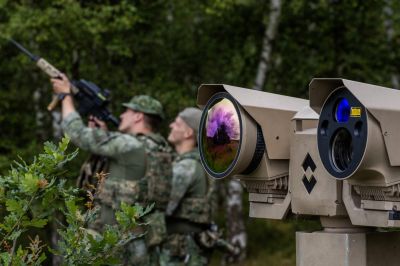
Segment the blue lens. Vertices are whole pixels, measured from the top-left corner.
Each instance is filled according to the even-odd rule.
[[[344,98],[343,98],[341,99],[340,99],[336,106],[335,116],[337,121],[341,123],[346,122],[349,120],[350,115],[350,111],[351,109],[348,100]]]

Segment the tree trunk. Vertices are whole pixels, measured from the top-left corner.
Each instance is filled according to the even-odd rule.
[[[33,94],[33,98],[35,114],[35,122],[37,130],[36,133],[40,140],[46,140],[48,135],[45,129],[44,123],[44,119],[45,115],[41,107],[41,104],[42,92],[41,88],[37,88],[34,92]],[[38,76],[34,75],[34,79]]]
[[[60,111],[52,111],[52,121],[53,135],[54,139],[59,140],[63,137],[63,131],[61,126],[62,120],[62,115]],[[57,245],[61,238],[57,231],[60,228],[56,221],[51,222],[51,233],[50,237],[51,245],[53,249],[57,249]],[[72,74],[68,77],[71,81],[73,76],[79,76],[79,68],[80,60],[79,54],[77,50],[72,50]],[[63,264],[63,257],[54,255],[52,257],[52,266],[58,266]],[[56,213],[55,215],[59,221],[63,221],[66,219],[62,213]]]
[[[243,261],[246,257],[247,241],[247,234],[243,217],[243,206],[242,202],[243,190],[241,183],[236,180],[230,180],[227,185],[227,236],[229,241],[241,249],[241,254],[237,257],[225,256],[225,263],[230,263]],[[279,20],[281,11],[281,0],[270,0],[270,7],[269,22],[265,29],[263,40],[262,50],[253,89],[261,91],[264,86],[271,59],[272,44],[275,39]]]
[[[42,100],[44,88],[42,87],[36,87],[32,95],[33,101],[33,106],[35,114],[36,134],[37,137],[42,141],[48,140],[49,136],[49,132],[46,129],[45,123],[44,120],[46,116],[45,112],[43,111],[42,104]],[[33,71],[31,75],[34,82],[32,83],[37,84],[38,82],[39,76],[44,74],[36,71]],[[29,43],[29,47],[31,47],[35,50],[39,50],[38,43],[34,42],[33,37]]]
[[[279,20],[281,11],[281,0],[271,0],[270,5],[270,13],[268,25],[265,29],[263,40],[262,50],[261,54],[254,86],[253,85],[253,89],[257,90],[261,90],[264,86],[268,71],[270,66],[272,47],[273,42],[275,39]]]
[[[394,34],[393,19],[393,15],[392,0],[385,0],[385,5],[383,9],[384,16],[385,18],[384,23],[389,50],[393,51],[393,39]],[[392,85],[394,89],[399,89],[400,87],[400,79],[399,75],[395,69],[393,67],[391,75],[391,79]],[[395,56],[393,52],[391,52],[390,56],[392,60],[396,57]]]
[[[59,111],[52,111],[51,114],[52,118],[52,122],[53,138],[57,141],[58,141],[62,138],[63,134],[63,132],[61,126],[61,112]],[[56,222],[52,221],[50,224],[50,226],[49,230],[51,231],[50,236],[50,240],[51,248],[56,249],[57,249],[58,246],[58,242],[61,238],[56,229],[60,229]],[[63,261],[61,256],[52,255],[52,264],[53,266],[57,266],[62,265]],[[54,215],[61,221],[63,220],[63,216],[58,213]]]
[[[59,111],[54,111],[50,114],[52,115],[52,120],[53,136],[56,141],[58,141],[62,138],[63,134],[61,126],[61,112]]]
[[[243,205],[242,200],[243,190],[242,186],[240,182],[236,180],[231,180],[227,182],[226,197],[226,218],[227,237],[229,242],[235,246],[239,247],[241,252],[238,256],[233,256],[229,254],[226,254],[223,259],[224,261],[224,265],[228,264],[237,263],[242,261],[246,258],[247,240],[247,234],[243,214]]]

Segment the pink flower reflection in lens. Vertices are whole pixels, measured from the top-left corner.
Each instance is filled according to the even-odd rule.
[[[208,119],[206,127],[207,129],[207,137],[214,138],[216,144],[225,144],[230,142],[230,140],[239,140],[239,121],[237,113],[232,103],[228,99],[223,99],[210,109],[208,115]]]
[[[210,107],[207,113],[207,118],[203,132],[203,145],[202,143],[203,154],[208,167],[214,172],[221,173],[227,170],[233,163],[237,155],[239,147],[240,127],[238,114],[233,104],[230,100],[223,98]]]

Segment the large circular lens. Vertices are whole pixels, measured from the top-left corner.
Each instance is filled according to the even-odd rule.
[[[348,121],[350,117],[350,113],[351,109],[350,105],[347,99],[346,98],[342,98],[337,102],[335,110],[335,117],[337,121],[342,123]]]
[[[208,108],[204,111],[203,117],[201,133],[201,152],[206,165],[213,173],[223,173],[232,167],[238,154],[239,146],[240,148],[241,127],[238,112],[234,104],[231,100],[224,97],[219,97],[207,105]]]
[[[335,167],[340,171],[345,171],[349,166],[353,158],[353,146],[352,137],[348,130],[342,128],[337,131],[333,137],[332,147],[331,152],[332,160]]]

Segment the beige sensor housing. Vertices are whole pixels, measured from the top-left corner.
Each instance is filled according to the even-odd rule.
[[[288,192],[288,184],[290,149],[290,142],[291,120],[294,115],[309,104],[307,100],[221,84],[215,85],[203,85],[199,87],[197,102],[200,107],[204,109],[199,130],[199,149],[204,168],[211,177],[216,178],[233,177],[240,180],[249,193],[250,211],[250,217],[277,219],[283,219],[289,210],[290,204],[290,196]]]
[[[343,200],[352,223],[356,225],[386,227],[400,226],[400,215],[398,211],[400,203],[400,91],[378,86],[342,79],[313,79],[310,85],[310,105],[320,116],[317,134],[318,147],[320,158],[329,174],[339,180],[343,180]]]

